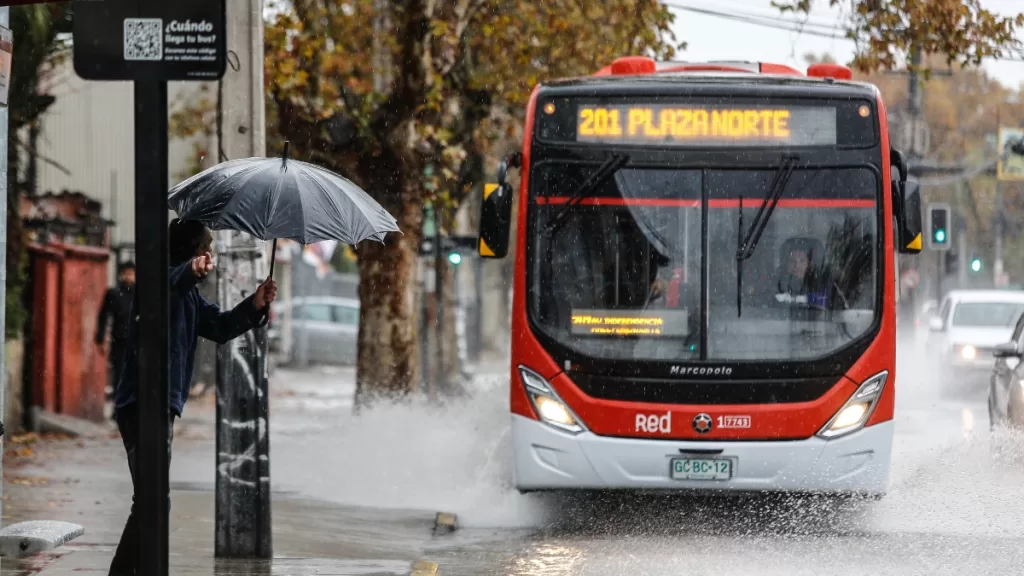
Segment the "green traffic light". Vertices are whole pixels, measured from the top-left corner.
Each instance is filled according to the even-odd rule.
[[[980,272],[982,268],[982,263],[980,259],[973,259],[970,266],[971,266],[971,270],[974,272]]]
[[[935,231],[934,237],[936,242],[941,243],[945,242],[946,236],[945,230],[939,229]]]
[[[449,253],[448,258],[451,264],[455,265],[459,265],[462,260],[462,255],[457,252]]]

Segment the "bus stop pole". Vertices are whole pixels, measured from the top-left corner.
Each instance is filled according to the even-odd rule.
[[[9,185],[7,176],[8,166],[8,137],[9,115],[8,107],[0,107],[0,286],[6,286],[7,222],[8,189]],[[6,374],[5,356],[6,348],[6,289],[0,295],[0,329],[4,330],[4,345],[0,359],[0,420],[6,418],[6,396],[8,385]],[[10,7],[0,7],[0,25],[6,27],[10,26]],[[0,526],[2,526],[2,499],[0,499]],[[2,458],[0,458],[0,475],[2,475]],[[0,482],[0,496],[2,496],[2,482]],[[0,437],[0,449],[4,444]]]
[[[169,284],[168,275],[169,263],[167,191],[168,187],[168,114],[167,85],[166,81],[138,80],[134,82],[135,142],[135,236],[138,283],[137,297],[138,331],[138,441],[135,454],[135,506],[139,531],[139,574],[150,576],[167,576],[169,544],[169,454],[168,444],[169,392],[168,316]]]

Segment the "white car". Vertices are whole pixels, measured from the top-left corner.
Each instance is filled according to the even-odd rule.
[[[991,372],[994,361],[993,351],[997,345],[1007,342],[1011,339],[1016,321],[1024,311],[1024,292],[1003,290],[956,290],[948,293],[942,302],[937,313],[930,318],[929,325],[930,333],[927,347],[930,366],[945,384],[985,380]]]
[[[268,339],[271,350],[284,356],[283,360],[287,363],[294,362],[331,365],[351,365],[356,363],[360,304],[358,300],[331,296],[317,297],[300,297],[288,302],[279,302],[274,304],[271,327],[268,331]],[[286,325],[285,318],[291,314],[291,350],[283,350],[281,329]]]

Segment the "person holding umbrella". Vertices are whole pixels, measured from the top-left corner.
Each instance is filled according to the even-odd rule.
[[[171,249],[170,290],[170,373],[169,378],[168,453],[170,449],[174,418],[180,415],[190,387],[197,337],[202,337],[223,343],[269,321],[268,307],[276,298],[277,288],[273,278],[277,239],[289,239],[305,245],[331,239],[354,245],[366,239],[383,242],[388,232],[400,232],[396,219],[353,182],[337,174],[305,162],[289,159],[287,141],[281,158],[248,158],[224,161],[174,186],[168,193],[168,207],[180,217],[171,224],[169,234]],[[228,312],[223,312],[200,296],[197,286],[213,269],[211,229],[242,231],[261,240],[273,240],[269,276],[250,297]],[[116,417],[128,456],[133,481],[139,417],[136,407],[137,373],[134,364],[138,349],[136,316],[131,327],[129,367],[122,376],[115,394]],[[137,573],[138,521],[133,507],[109,572],[110,576]]]
[[[174,219],[169,227],[170,259],[170,353],[168,435],[167,449],[170,455],[174,418],[180,417],[191,387],[195,354],[198,338],[202,337],[223,344],[268,321],[270,304],[276,299],[277,287],[272,277],[267,278],[252,295],[230,311],[223,311],[200,295],[198,286],[214,268],[212,234],[202,222]],[[125,362],[128,368],[120,376],[115,393],[115,418],[123,441],[134,486],[136,477],[136,448],[138,439],[137,382],[138,325],[137,314],[133,311]],[[133,498],[133,505],[109,570],[110,576],[135,575],[138,567],[139,528]]]

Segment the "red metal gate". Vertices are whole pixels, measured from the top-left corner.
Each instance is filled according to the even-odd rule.
[[[26,365],[31,367],[32,403],[48,411],[99,421],[104,417],[105,392],[108,376],[107,361],[98,351],[94,339],[98,315],[107,286],[107,271],[108,251],[101,248],[52,243],[44,245],[29,245],[31,259],[33,307],[32,345]]]

